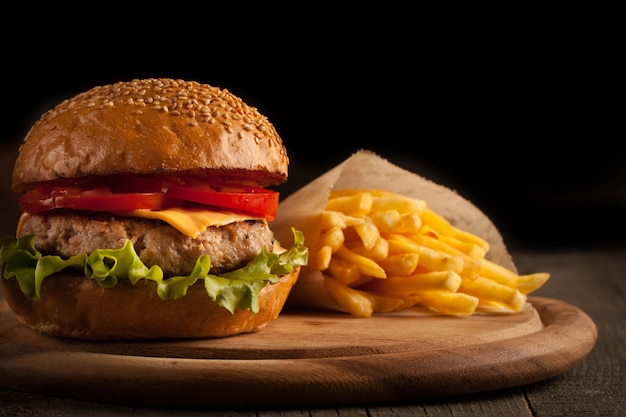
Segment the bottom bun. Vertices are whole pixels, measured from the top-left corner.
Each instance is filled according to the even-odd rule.
[[[162,300],[157,296],[155,281],[141,280],[134,285],[127,281],[121,281],[113,288],[105,289],[93,280],[73,275],[58,273],[43,281],[40,300],[32,301],[24,296],[16,279],[1,279],[4,297],[20,322],[40,333],[51,336],[93,340],[177,338],[214,338],[258,331],[277,318],[283,307],[291,289],[297,280],[300,270],[298,266],[291,274],[282,276],[276,284],[267,284],[259,294],[259,313],[253,313],[249,310],[237,310],[232,314],[226,309],[217,305],[209,297],[202,282],[190,286],[186,295],[178,300]]]

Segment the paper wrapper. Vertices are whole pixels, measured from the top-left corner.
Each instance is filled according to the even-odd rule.
[[[321,215],[327,203],[331,190],[352,189],[380,189],[422,200],[433,210],[448,220],[452,225],[481,237],[491,245],[486,258],[510,269],[516,271],[510,255],[507,250],[500,233],[488,217],[473,204],[454,191],[395,165],[370,151],[360,150],[343,162],[296,191],[280,203],[275,221],[270,226],[279,242],[284,246],[293,243],[292,227],[303,232],[305,237],[304,244],[310,248],[316,248],[320,230]],[[324,286],[322,273],[309,267],[303,267],[296,285],[292,289],[286,304],[289,307],[296,307],[343,311],[334,300],[330,298]]]

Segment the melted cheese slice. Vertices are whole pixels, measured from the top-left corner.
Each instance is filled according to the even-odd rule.
[[[29,213],[23,212],[20,217],[16,228],[16,235],[17,237],[20,233],[22,226],[26,220],[30,215]]]
[[[195,238],[210,226],[223,226],[232,223],[248,220],[261,220],[258,218],[249,216],[225,211],[221,212],[199,209],[191,209],[173,208],[163,210],[155,211],[143,209],[122,213],[126,216],[163,220],[184,234],[192,238]]]

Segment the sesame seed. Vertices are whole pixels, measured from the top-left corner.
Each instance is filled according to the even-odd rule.
[[[129,112],[139,115],[152,111],[168,112],[172,117],[185,117],[190,126],[220,122],[228,133],[237,132],[239,138],[243,138],[247,133],[253,134],[255,142],[268,141],[269,145],[282,143],[272,124],[254,107],[246,105],[241,98],[234,95],[227,90],[196,82],[177,79],[159,78],[147,78],[95,87],[61,103],[44,114],[37,123],[46,123],[68,109],[79,113],[81,109],[96,108],[110,108],[119,105],[129,106]]]

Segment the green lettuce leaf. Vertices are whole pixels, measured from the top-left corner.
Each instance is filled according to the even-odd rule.
[[[20,288],[26,297],[32,300],[39,300],[41,296],[41,285],[45,278],[64,269],[82,270],[86,278],[93,279],[104,288],[113,288],[120,279],[129,280],[133,285],[143,278],[157,282],[157,294],[162,299],[177,299],[186,295],[188,287],[202,279],[207,293],[212,300],[232,313],[237,309],[243,310],[250,309],[254,314],[259,311],[258,294],[267,283],[273,284],[278,282],[278,277],[292,272],[295,267],[307,265],[308,259],[308,250],[304,244],[303,233],[292,228],[294,243],[291,248],[280,254],[270,252],[265,248],[249,263],[242,268],[219,275],[209,274],[211,262],[207,255],[203,255],[198,258],[190,275],[164,278],[162,269],[156,265],[149,268],[140,260],[131,242],[127,241],[123,247],[118,249],[100,249],[88,254],[83,254],[64,259],[58,256],[43,255],[34,248],[34,236],[26,236],[17,240],[9,235],[0,239],[0,268],[4,267],[3,275],[5,279],[17,278]]]

